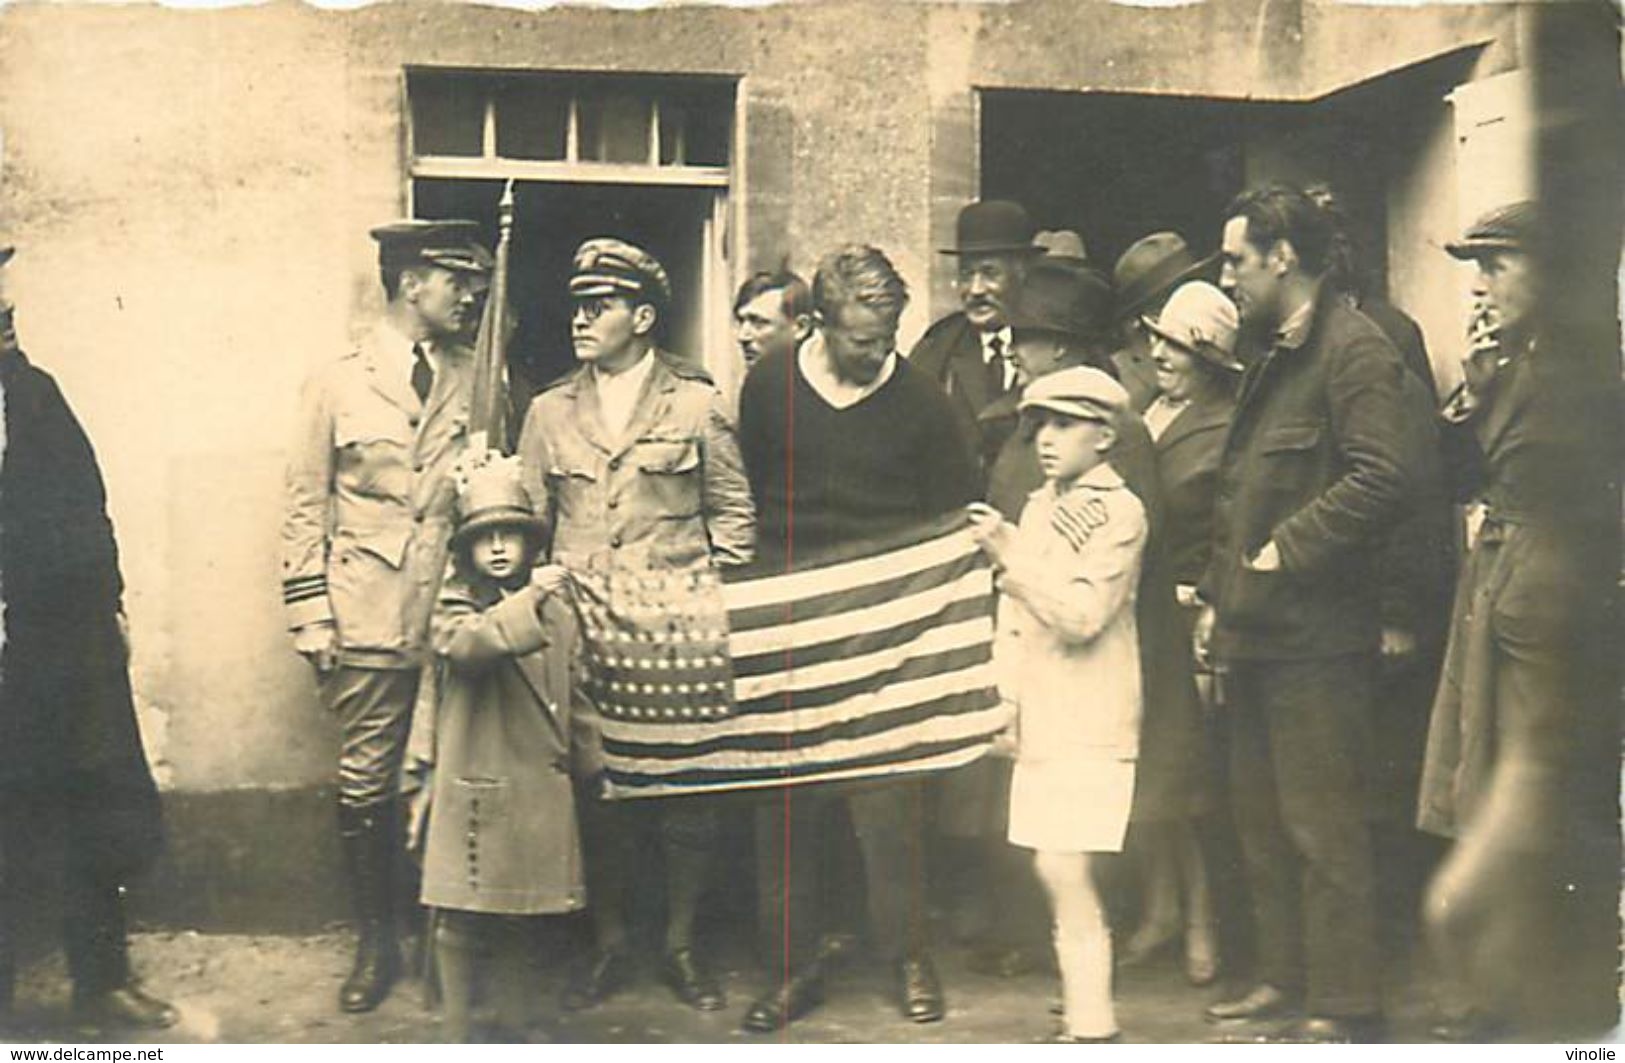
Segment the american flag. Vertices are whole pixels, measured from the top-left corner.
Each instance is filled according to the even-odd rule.
[[[595,695],[601,707],[607,773],[613,796],[624,798],[736,790],[954,768],[980,757],[1011,718],[995,692],[991,662],[994,604],[990,568],[957,514],[896,541],[870,544],[860,555],[780,574],[750,573],[723,583],[684,573],[669,580],[644,575],[641,591],[589,585],[580,599]]]

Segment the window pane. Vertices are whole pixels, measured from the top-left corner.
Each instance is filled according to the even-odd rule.
[[[723,100],[720,104],[704,108],[697,108],[689,113],[685,130],[686,150],[686,164],[694,166],[726,166],[729,162],[732,110],[731,101]]]
[[[683,165],[686,161],[685,128],[688,119],[687,110],[680,100],[662,98],[660,106],[660,156],[659,161],[661,165]]]
[[[649,159],[649,141],[652,109],[647,98],[620,91],[602,92],[588,90],[581,94],[579,103],[580,137],[579,151],[581,160],[626,163],[647,163]]]
[[[413,151],[418,155],[478,156],[482,155],[485,94],[484,83],[476,79],[457,77],[415,77],[409,84],[412,118]]]
[[[547,83],[522,81],[504,85],[497,98],[497,154],[501,157],[532,160],[560,160],[565,158],[568,108],[568,94]]]

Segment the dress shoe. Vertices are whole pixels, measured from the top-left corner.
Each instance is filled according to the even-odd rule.
[[[1321,1044],[1376,1043],[1382,1040],[1383,1024],[1380,1016],[1336,1017],[1310,1016],[1289,1024],[1266,1037],[1268,1043]]]
[[[1283,991],[1268,984],[1260,984],[1240,998],[1216,1002],[1205,1009],[1204,1017],[1207,1021],[1216,1023],[1225,1022],[1270,1020],[1288,1017],[1294,1010],[1294,1001]]]
[[[933,964],[929,957],[920,955],[905,958],[898,964],[898,998],[902,1015],[911,1022],[921,1023],[940,1021],[945,1015],[944,996]]]
[[[580,970],[562,996],[561,1003],[566,1010],[581,1010],[595,1006],[625,987],[632,978],[632,967],[630,958],[623,950],[597,952],[589,964]]]
[[[136,984],[132,983],[105,993],[75,1000],[73,1009],[75,1021],[100,1027],[155,1030],[168,1028],[178,1022],[179,1014],[174,1007],[145,993]]]
[[[726,1005],[726,999],[717,981],[696,963],[691,948],[683,948],[667,953],[662,966],[661,977],[680,1000],[691,1007],[703,1011],[719,1010]]]
[[[822,971],[816,964],[796,972],[776,989],[753,1002],[742,1020],[742,1028],[749,1032],[770,1033],[782,1029],[811,1011],[824,999],[824,984]]]

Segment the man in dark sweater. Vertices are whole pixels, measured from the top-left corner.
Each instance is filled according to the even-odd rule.
[[[860,552],[873,540],[900,533],[965,505],[978,494],[975,459],[943,391],[897,355],[897,323],[907,299],[906,286],[882,251],[848,245],[824,257],[813,283],[816,331],[796,352],[768,356],[751,369],[740,400],[740,442],[758,513],[758,563],[770,571],[790,571]],[[760,898],[776,918],[778,987],[755,1002],[744,1017],[744,1028],[761,1033],[778,1029],[809,1011],[822,998],[824,975],[815,953],[821,927],[816,854],[794,851],[798,839],[821,837],[818,828],[830,801],[845,801],[862,850],[875,952],[895,966],[897,1001],[905,1018],[920,1023],[943,1018],[943,996],[926,948],[920,887],[923,876],[920,781],[891,781],[785,788],[762,807],[758,819],[759,850],[784,857],[763,863]]]

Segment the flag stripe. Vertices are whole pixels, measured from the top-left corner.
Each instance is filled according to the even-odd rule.
[[[967,530],[958,530],[921,543],[877,555],[820,567],[803,568],[794,573],[769,575],[737,582],[724,583],[724,596],[730,613],[782,604],[881,582],[902,572],[926,569],[966,556],[968,546],[974,546]]]
[[[917,569],[891,573],[890,577],[868,584],[860,584],[844,589],[830,589],[824,585],[824,592],[801,598],[784,599],[757,606],[739,606],[726,594],[730,604],[729,619],[734,632],[772,627],[791,621],[802,621],[837,615],[856,609],[881,604],[936,584],[946,583],[975,566],[974,559],[962,555]]]
[[[847,637],[804,646],[783,646],[753,656],[734,659],[736,690],[747,689],[751,692],[737,694],[741,700],[756,696],[762,682],[771,676],[791,671],[800,672],[835,661],[849,660],[903,648],[914,639],[935,628],[967,624],[985,639],[991,635],[991,623],[987,616],[989,603],[978,598],[954,603],[937,613],[886,629],[870,631],[859,628]]]

